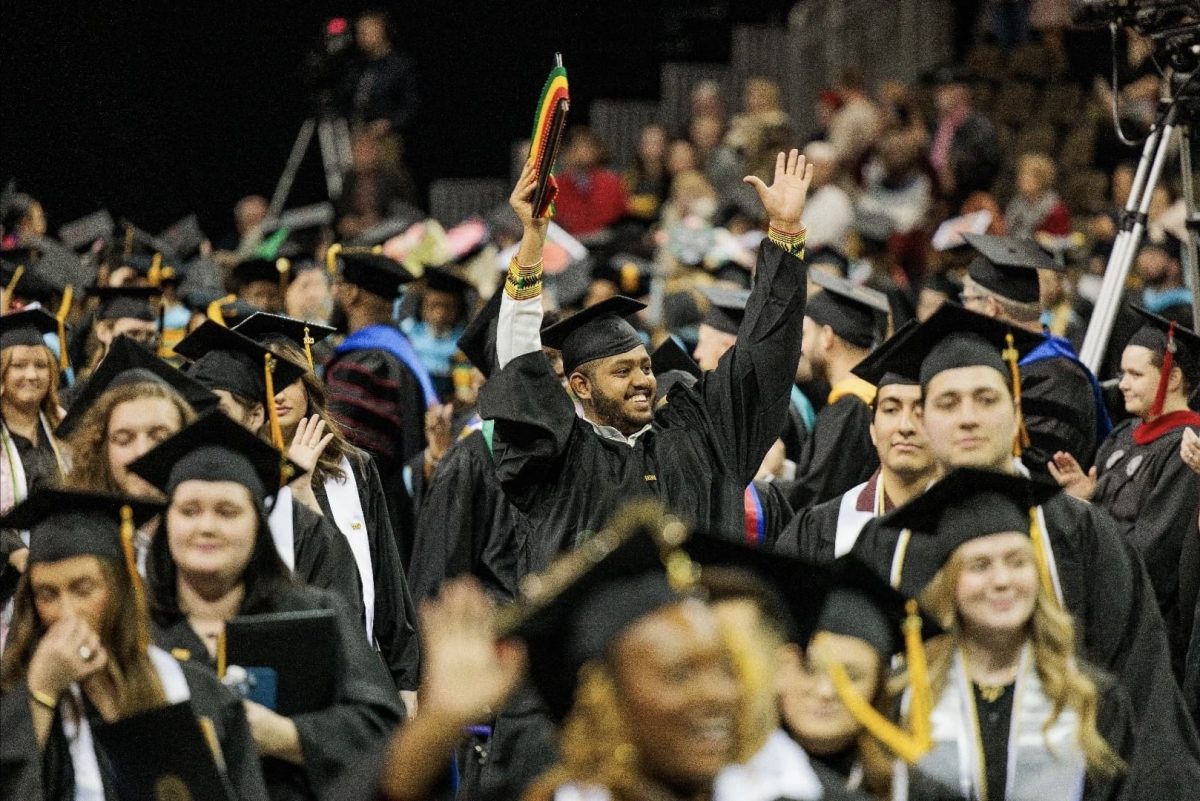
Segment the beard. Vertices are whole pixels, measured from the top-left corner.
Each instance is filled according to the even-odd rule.
[[[597,423],[613,427],[627,436],[637,431],[650,422],[653,416],[653,404],[650,411],[644,414],[632,413],[627,409],[624,398],[611,396],[603,393],[597,387],[593,387],[593,392],[591,403]],[[650,393],[651,401],[654,393]]]

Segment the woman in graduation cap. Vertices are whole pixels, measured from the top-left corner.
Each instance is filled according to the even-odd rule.
[[[362,636],[361,624],[336,595],[296,583],[278,555],[266,522],[265,501],[275,494],[282,474],[297,469],[274,449],[221,415],[210,415],[175,434],[130,467],[165,493],[164,529],[151,543],[148,574],[150,605],[159,644],[208,665],[217,665],[218,643],[229,619],[241,615],[325,609],[335,610],[337,638],[334,703],[318,711],[286,717],[253,702],[246,702],[251,729],[263,760],[264,773],[272,799],[317,799],[358,753],[386,735],[403,716],[388,673]]]
[[[268,798],[257,754],[240,700],[199,665],[180,662],[150,641],[150,622],[144,593],[132,560],[132,527],[161,512],[160,504],[114,495],[41,489],[0,520],[0,525],[31,529],[29,570],[16,595],[16,614],[0,677],[0,797],[15,799],[117,799],[113,765],[96,738],[96,726],[187,700],[208,738],[216,762],[238,801]],[[146,760],[154,760],[153,750],[173,741],[173,731],[162,731],[162,743],[145,743]]]
[[[1069,453],[1056,453],[1050,469],[1065,490],[1106,510],[1122,525],[1127,539],[1138,549],[1146,563],[1168,631],[1175,670],[1180,676],[1191,630],[1200,573],[1200,529],[1196,526],[1200,507],[1200,478],[1190,471],[1180,456],[1181,441],[1188,427],[1200,426],[1200,414],[1189,408],[1188,398],[1200,383],[1200,335],[1139,307],[1132,307],[1145,322],[1122,352],[1120,387],[1126,411],[1135,416],[1118,425],[1099,447],[1095,466],[1086,473]]]
[[[313,461],[309,481],[321,515],[334,523],[350,545],[359,573],[368,639],[377,645],[399,689],[415,691],[417,683],[418,650],[414,624],[415,612],[392,530],[379,472],[371,456],[349,444],[327,410],[325,387],[313,371],[312,348],[334,331],[330,327],[260,312],[237,326],[235,330],[259,342],[280,357],[296,364],[308,364],[308,369],[292,383],[279,387],[273,402],[285,443],[295,441],[301,427],[314,427],[324,422],[326,444]],[[272,525],[285,525],[291,521],[275,518]],[[261,433],[269,437],[268,424]]]
[[[930,732],[931,748],[917,761],[916,770],[972,799],[1107,799],[1124,797],[1124,776],[1134,745],[1129,697],[1118,683],[1078,659],[1074,623],[1055,596],[1045,563],[1037,557],[1038,541],[1031,538],[1030,508],[1054,493],[1056,488],[1016,476],[963,468],[947,474],[927,492],[889,515],[889,523],[931,532],[942,565],[923,593],[923,599],[951,636],[930,646],[929,674],[935,697],[927,709],[906,693],[905,713],[913,727]],[[905,798],[907,770],[897,765],[897,798]]]

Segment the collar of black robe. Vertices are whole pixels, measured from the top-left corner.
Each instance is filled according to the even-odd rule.
[[[618,295],[607,299],[546,328],[541,334],[542,344],[561,350],[565,374],[570,375],[583,363],[628,352],[643,344],[641,337],[625,318],[645,309],[646,305],[631,298]]]
[[[809,297],[805,310],[805,315],[821,326],[828,325],[838,337],[858,348],[868,348],[885,336],[890,309],[887,298],[884,294],[818,270],[809,272],[809,278],[823,290]]]
[[[58,322],[55,317],[39,308],[26,310],[0,316],[0,350],[18,345],[31,346],[45,344],[44,335],[58,333]]]
[[[963,234],[963,239],[980,254],[968,264],[967,273],[976,283],[999,296],[1021,303],[1037,303],[1040,298],[1040,288],[1037,270],[1044,269],[1060,272],[1065,270],[1032,239],[1006,236],[994,236],[982,234]]]
[[[71,557],[87,555],[116,559],[124,559],[121,537],[122,507],[130,507],[132,525],[138,526],[162,512],[166,505],[156,501],[112,494],[47,488],[39,488],[0,519],[0,527],[30,531],[29,564],[59,561]]]

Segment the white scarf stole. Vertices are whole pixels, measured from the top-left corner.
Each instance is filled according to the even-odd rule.
[[[339,465],[345,475],[344,479],[340,481],[331,476],[326,479],[324,486],[334,521],[349,543],[358,569],[365,613],[365,624],[368,640],[374,642],[373,628],[375,605],[375,587],[367,527],[354,472],[348,458],[343,455]]]
[[[882,476],[880,476],[876,488],[876,502],[871,511],[858,511],[857,506],[858,498],[869,482],[864,482],[843,494],[839,507],[835,537],[835,557],[840,557],[851,552],[863,528],[868,521],[882,514],[883,500]]]
[[[975,694],[960,652],[955,653],[949,684],[931,713],[933,747],[917,764],[918,770],[950,787],[956,787],[964,797],[996,801],[1079,801],[1083,796],[1086,764],[1077,739],[1079,720],[1074,710],[1065,707],[1055,722],[1043,732],[1043,726],[1050,717],[1054,705],[1045,694],[1032,662],[1031,648],[1027,645],[1022,654],[1015,688],[1009,738],[1005,799],[986,796],[986,776],[982,741],[975,704]],[[896,799],[907,789],[907,765],[897,760]],[[909,703],[909,692],[905,690],[904,707]]]
[[[68,740],[74,775],[74,801],[104,801],[105,797],[101,773],[89,721],[81,712],[84,708],[81,688],[76,682],[68,688],[74,700],[73,708],[81,713],[77,716],[66,714],[61,716],[62,731]],[[148,650],[148,656],[161,682],[168,705],[190,700],[190,692],[181,667],[176,659],[152,644]]]
[[[295,553],[292,508],[293,500],[292,493],[289,487],[283,487],[277,493],[272,507],[268,515],[268,525],[278,554],[290,571],[295,571]]]
[[[771,734],[762,748],[745,763],[728,765],[718,774],[714,786],[713,801],[773,801],[784,798],[800,801],[816,801],[824,796],[823,788],[804,750],[784,732],[777,729]]]

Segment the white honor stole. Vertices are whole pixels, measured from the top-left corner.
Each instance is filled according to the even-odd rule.
[[[1086,763],[1078,742],[1079,719],[1074,710],[1065,707],[1055,721],[1047,727],[1054,705],[1045,694],[1033,662],[1030,645],[1026,645],[1022,654],[1015,687],[1008,745],[1006,791],[1004,799],[990,797],[986,787],[986,767],[973,687],[960,652],[955,653],[948,684],[931,713],[933,748],[915,765],[921,772],[949,787],[958,789],[964,797],[992,801],[1078,801],[1083,798]],[[897,760],[894,799],[906,798],[908,782],[907,764]],[[902,704],[907,707],[909,694],[906,689]]]
[[[285,486],[278,491],[268,517],[268,525],[278,554],[290,571],[295,571],[295,556],[294,533],[292,509],[293,499],[290,487]]]
[[[94,741],[87,716],[81,713],[84,708],[82,690],[76,682],[68,687],[73,700],[71,705],[78,714],[61,714],[62,731],[68,740],[74,775],[74,801],[104,801],[105,797],[103,783]],[[181,667],[176,659],[166,652],[152,645],[148,648],[148,655],[162,685],[168,706],[190,700],[190,692]]]
[[[353,554],[359,574],[365,614],[365,624],[368,640],[374,642],[373,628],[375,605],[375,587],[367,526],[354,472],[348,458],[343,455],[339,464],[346,478],[340,481],[331,476],[325,480],[324,486],[335,524],[347,539]]]
[[[835,557],[840,557],[851,552],[863,528],[868,521],[883,514],[884,494],[882,483],[882,475],[879,475],[876,485],[875,500],[871,511],[861,511],[857,509],[858,498],[870,482],[864,482],[843,494],[839,507],[834,550]]]

